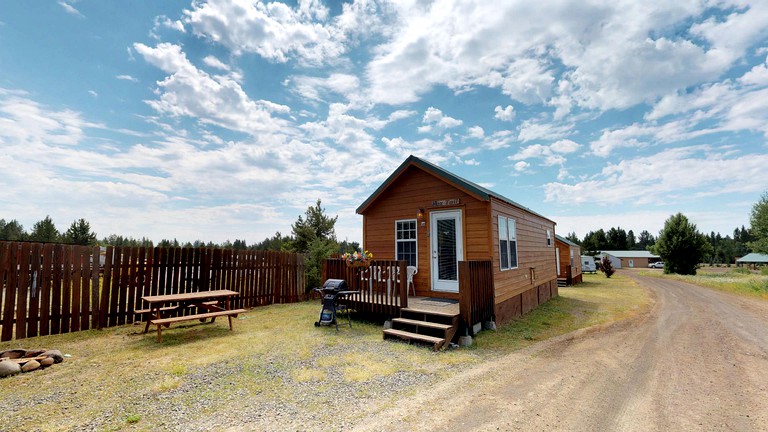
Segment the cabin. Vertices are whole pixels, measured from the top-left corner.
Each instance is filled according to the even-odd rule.
[[[555,222],[514,201],[415,156],[409,156],[356,210],[363,218],[363,248],[373,253],[374,262],[369,269],[346,269],[331,260],[325,263],[324,275],[344,278],[360,291],[360,295],[350,297],[350,308],[391,315],[394,335],[408,340],[402,333],[410,333],[426,315],[427,305],[454,305],[454,308],[431,308],[434,312],[457,313],[456,323],[462,335],[472,335],[484,325],[492,327],[518,317],[558,294],[555,239]]]
[[[652,254],[651,252],[644,250],[614,251],[600,251],[600,258],[608,257],[612,265],[615,269],[628,268],[643,268],[648,267],[649,264],[661,260],[660,256]]]
[[[561,286],[568,286],[575,285],[582,282],[582,271],[581,250],[580,246],[556,234],[555,239],[558,285]]]

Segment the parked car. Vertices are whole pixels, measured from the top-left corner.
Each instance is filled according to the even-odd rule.
[[[656,261],[658,262],[651,263],[647,266],[650,268],[654,268],[659,269],[664,268],[664,262],[660,261]]]

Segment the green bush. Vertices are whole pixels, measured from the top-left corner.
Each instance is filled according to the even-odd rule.
[[[729,271],[729,273],[734,274],[751,274],[750,270],[746,268],[742,267],[738,267]]]
[[[768,275],[768,266],[761,266],[760,271],[761,275]]]

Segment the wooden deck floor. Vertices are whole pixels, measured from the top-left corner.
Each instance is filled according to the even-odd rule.
[[[433,312],[438,312],[448,314],[454,314],[458,315],[460,312],[458,301],[436,298],[418,296],[418,297],[409,296],[408,301],[408,308],[418,310]],[[385,304],[380,300],[375,298],[361,301],[360,303],[379,304]],[[395,298],[395,307],[399,307],[399,299]]]
[[[449,314],[459,314],[459,305],[458,301],[426,297],[409,297],[408,302],[408,306],[410,309],[414,309],[433,312],[437,312]]]

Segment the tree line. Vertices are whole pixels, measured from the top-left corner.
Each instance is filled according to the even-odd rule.
[[[587,233],[582,240],[574,233],[568,233],[567,239],[582,246],[585,255],[596,256],[601,250],[640,250],[645,249],[661,257],[665,264],[664,273],[695,274],[699,263],[722,264],[733,264],[736,258],[752,252],[768,254],[768,191],[765,191],[750,212],[750,228],[741,227],[734,229],[733,237],[712,232],[708,236],[699,232],[695,224],[691,223],[685,215],[678,213],[667,219],[658,237],[654,237],[647,231],[642,231],[639,239],[635,239],[633,231],[626,232],[620,228],[610,228],[607,232],[601,229]]]
[[[600,229],[588,232],[581,240],[574,231],[567,235],[566,239],[581,246],[585,255],[596,256],[600,251],[611,250],[646,250],[651,251],[656,244],[657,238],[647,230],[641,231],[640,235],[636,237],[633,230],[626,231],[620,227],[612,227],[608,230]],[[749,229],[743,226],[733,229],[733,237],[729,234],[723,236],[719,233],[711,232],[706,237],[711,249],[705,257],[704,262],[711,264],[734,264],[736,259],[754,251],[750,244],[754,242],[756,238]]]

